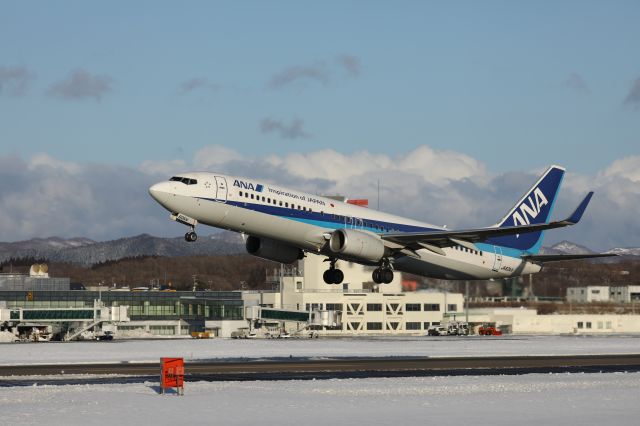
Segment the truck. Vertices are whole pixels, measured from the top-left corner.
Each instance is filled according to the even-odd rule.
[[[492,324],[486,323],[479,327],[478,332],[479,335],[491,336],[492,335],[496,336],[500,336],[503,334],[501,330],[494,325]]]
[[[439,325],[433,325],[428,328],[427,333],[428,336],[444,336],[448,334],[448,330],[446,327]]]
[[[469,335],[469,328],[467,323],[458,321],[456,321],[448,323],[447,328],[447,334],[450,335]]]

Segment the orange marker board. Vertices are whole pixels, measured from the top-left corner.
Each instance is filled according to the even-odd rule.
[[[165,388],[183,388],[184,378],[184,358],[161,358],[161,387],[164,391]]]

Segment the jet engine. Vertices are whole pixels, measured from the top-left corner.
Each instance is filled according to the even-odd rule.
[[[290,264],[304,257],[304,253],[298,248],[284,244],[271,239],[249,236],[246,241],[246,249],[249,254],[269,260],[287,264]]]
[[[385,247],[383,242],[379,236],[365,232],[349,229],[337,229],[331,235],[329,242],[329,248],[334,253],[343,255],[352,258],[373,263],[377,263],[385,256]]]

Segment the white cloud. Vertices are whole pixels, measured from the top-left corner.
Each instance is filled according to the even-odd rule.
[[[242,159],[240,154],[230,149],[220,145],[211,145],[213,146],[208,146],[198,151],[195,155],[193,164],[197,170],[206,170],[218,167],[223,164]]]
[[[630,156],[615,161],[607,168],[602,171],[600,175],[605,178],[612,178],[616,177],[625,178],[635,182],[640,182],[640,156]]]
[[[241,175],[313,193],[346,195],[351,198],[368,198],[373,209],[377,204],[377,185],[380,181],[381,210],[453,228],[488,226],[496,222],[537,178],[540,171],[493,173],[481,162],[463,153],[436,150],[426,146],[392,156],[364,151],[341,153],[330,149],[253,158],[223,146],[213,144],[198,151],[191,162],[180,160],[143,162],[137,169],[101,164],[81,164],[64,161],[46,154],[39,154],[26,160],[13,157],[0,157],[0,234],[4,241],[54,235],[65,237],[84,236],[96,239],[107,239],[146,232],[157,235],[166,235],[178,229],[167,220],[166,212],[148,196],[147,189],[150,185],[173,174],[190,170],[206,170]],[[628,157],[616,161],[595,175],[567,173],[553,218],[562,218],[570,213],[587,191],[594,190],[596,194],[582,222],[571,229],[548,231],[545,245],[567,238],[596,250],[620,246],[639,246],[640,224],[636,217],[640,207],[640,157]]]
[[[82,170],[82,166],[76,163],[63,161],[55,158],[45,153],[38,153],[31,158],[28,163],[28,169],[32,171],[38,168],[47,167],[55,169],[60,169],[68,173],[73,174],[77,174]]]
[[[421,146],[411,152],[397,164],[397,169],[407,171],[422,176],[426,182],[435,183],[443,183],[448,180],[459,180],[476,177],[484,179],[486,173],[484,165],[478,161],[466,155],[451,151],[437,151],[432,149],[427,146]]]
[[[185,171],[187,167],[185,160],[175,159],[174,160],[164,161],[156,161],[148,160],[143,162],[140,166],[140,170],[144,173],[150,175],[154,175],[160,177],[164,177],[176,174],[182,171]]]
[[[97,239],[108,239],[137,234],[149,230],[161,231],[165,216],[148,196],[147,189],[157,178],[126,167],[97,164],[85,164],[81,165],[60,160],[45,154],[39,154],[27,160],[13,157],[0,157],[0,233],[3,241],[9,241],[57,235],[63,237],[84,236]]]

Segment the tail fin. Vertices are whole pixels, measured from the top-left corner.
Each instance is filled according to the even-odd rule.
[[[565,172],[564,168],[557,166],[550,166],[535,184],[525,193],[496,226],[501,227],[547,223],[551,215]],[[543,237],[543,231],[538,231],[523,234],[492,238],[489,243],[500,246],[525,251],[532,255],[539,252]]]

